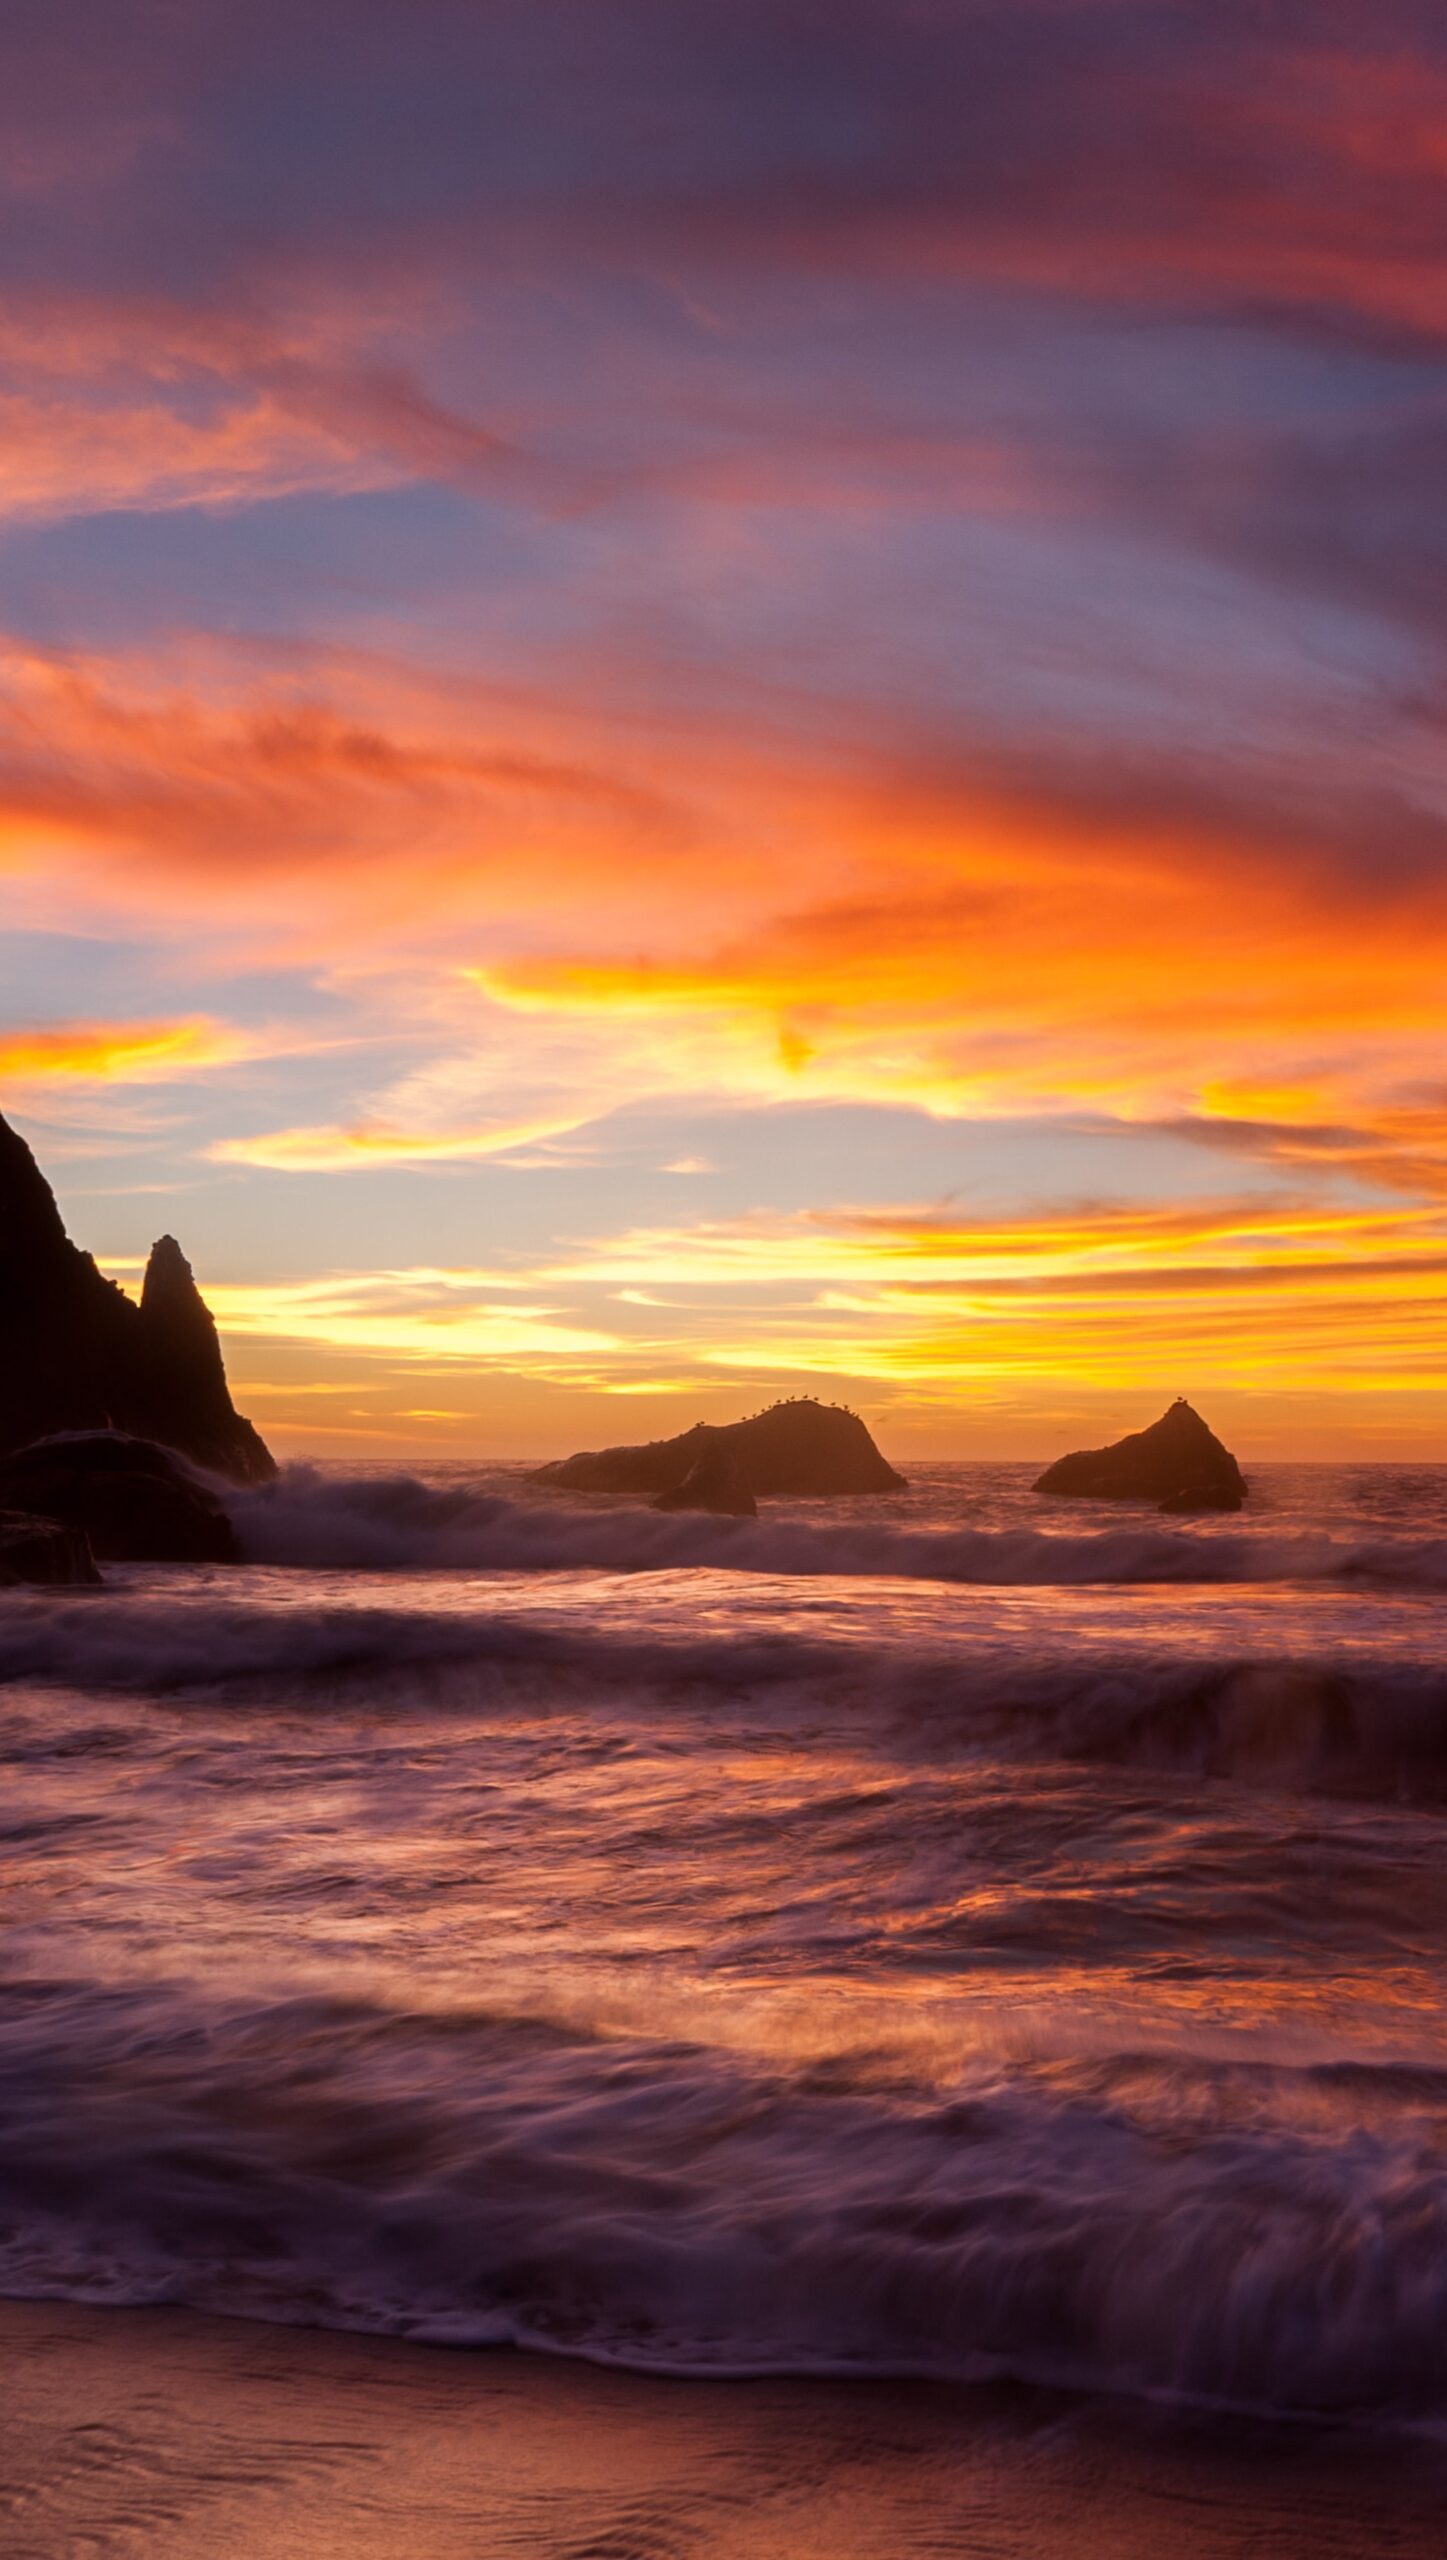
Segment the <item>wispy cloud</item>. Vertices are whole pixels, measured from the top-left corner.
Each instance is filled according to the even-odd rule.
[[[228,1066],[257,1052],[255,1040],[206,1017],[125,1023],[66,1022],[0,1031],[0,1085],[25,1089],[53,1083],[116,1084],[182,1081],[200,1071]]]
[[[214,1160],[284,1171],[344,1171],[391,1165],[458,1163],[505,1156],[549,1138],[568,1134],[583,1124],[583,1115],[464,1130],[412,1130],[369,1123],[346,1126],[282,1129],[254,1136],[216,1140],[207,1151]]]
[[[567,1322],[545,1305],[494,1304],[478,1294],[478,1274],[451,1275],[428,1268],[371,1273],[342,1273],[302,1281],[252,1285],[224,1284],[211,1290],[210,1299],[219,1323],[233,1336],[313,1344],[334,1352],[383,1354],[388,1362],[547,1365],[608,1352],[614,1344],[611,1334]]]

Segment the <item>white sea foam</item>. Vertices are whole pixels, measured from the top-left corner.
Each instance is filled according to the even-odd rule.
[[[1180,1644],[1173,1628],[1128,1639],[1114,1624],[1042,1623],[1027,1645],[1013,1612],[927,1617],[910,1631],[863,1607],[810,1633],[749,1609],[750,1583],[735,1586],[736,1606],[697,1625],[685,1605],[610,1611],[575,1582],[564,1606],[538,1607],[534,1592],[466,1583],[441,1606],[416,1605],[429,1583],[407,1585],[410,1606],[359,1605],[292,1592],[277,1606],[274,1578],[249,1598],[241,1577],[219,1572],[185,1595],[153,1588],[14,1596],[0,1620],[0,1681],[42,1683],[101,1694],[231,1696],[240,1706],[348,1713],[363,1699],[388,1719],[550,1710],[561,1704],[645,1733],[664,1699],[706,1720],[748,1702],[749,1715],[787,1737],[839,1719],[876,1754],[1115,1763],[1430,1802],[1447,1797],[1447,1664],[1431,1646],[1436,1610],[1421,1653],[1358,1643],[1260,1654],[1258,1642]],[[690,1586],[679,1583],[665,1595],[678,1604]]]
[[[1329,2072],[1146,2069],[1137,2057],[1045,2072],[982,2061],[942,2096],[871,2084],[868,2073],[768,2070],[706,2049],[569,2035],[544,2020],[452,2016],[445,2025],[317,1999],[226,2007],[173,1995],[79,1992],[24,2004],[0,2037],[0,2282],[6,2291],[202,2307],[472,2344],[508,2342],[673,2373],[993,2374],[1286,2413],[1441,2416],[1447,2313],[1447,2078],[1418,2073],[1390,2130],[1364,2131]]]
[[[230,1497],[245,1555],[258,1562],[353,1569],[640,1572],[706,1568],[804,1578],[865,1575],[977,1585],[1216,1583],[1313,1580],[1378,1581],[1394,1587],[1447,1590],[1447,1536],[1348,1537],[1248,1528],[1235,1530],[1148,1526],[910,1528],[840,1506],[837,1519],[799,1519],[780,1506],[753,1520],[655,1512],[645,1506],[565,1508],[433,1485],[410,1476],[346,1478],[300,1466],[287,1469],[277,1483]]]

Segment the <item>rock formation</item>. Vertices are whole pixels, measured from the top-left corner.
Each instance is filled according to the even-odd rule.
[[[1063,1497],[1148,1502],[1172,1512],[1239,1509],[1248,1489],[1236,1460],[1186,1400],[1180,1397],[1156,1423],[1105,1448],[1072,1453],[1055,1462],[1037,1481],[1034,1490]]]
[[[206,1469],[240,1482],[263,1481],[277,1470],[259,1435],[232,1405],[215,1328],[177,1243],[165,1236],[154,1246],[139,1306],[99,1272],[93,1260],[69,1241],[53,1195],[23,1139],[0,1118],[0,1452],[63,1431],[121,1430],[172,1447]]]
[[[47,1585],[95,1585],[101,1581],[90,1544],[84,1533],[53,1520],[24,1513],[0,1511],[0,1587],[29,1583]]]
[[[755,1496],[829,1497],[871,1494],[901,1489],[906,1481],[883,1459],[862,1419],[846,1409],[802,1398],[783,1401],[755,1416],[722,1427],[701,1423],[669,1440],[581,1453],[534,1471],[533,1480],[572,1490],[650,1496],[677,1492],[702,1460],[732,1463],[739,1483]]]
[[[45,1525],[80,1534],[101,1560],[128,1562],[230,1563],[237,1559],[237,1542],[230,1522],[217,1499],[169,1449],[119,1431],[65,1434],[36,1442],[0,1461],[0,1505],[38,1515]]]
[[[737,1446],[712,1433],[682,1483],[654,1497],[651,1507],[658,1511],[703,1511],[725,1516],[757,1517],[757,1500],[741,1473]]]

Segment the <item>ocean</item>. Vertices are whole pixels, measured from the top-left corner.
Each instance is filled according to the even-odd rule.
[[[1120,2407],[1423,2438],[1447,2421],[1447,1467],[1257,1468],[1244,1514],[1200,1523],[1037,1499],[1026,1467],[918,1467],[907,1493],[836,1505],[770,1503],[756,1523],[674,1515],[528,1485],[520,1468],[448,1465],[421,1475],[302,1466],[233,1501],[248,1560],[241,1568],[109,1568],[104,1590],[8,1592],[0,1601],[4,1997],[0,2007],[0,2293],[56,2304],[152,2305],[693,2377],[864,2377],[1107,2396]]]

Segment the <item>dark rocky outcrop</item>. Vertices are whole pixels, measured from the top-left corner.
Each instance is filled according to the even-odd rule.
[[[1147,1502],[1169,1512],[1238,1510],[1247,1492],[1246,1482],[1234,1457],[1184,1398],[1179,1398],[1156,1423],[1105,1448],[1072,1453],[1055,1462],[1036,1482],[1035,1491],[1064,1497]]]
[[[232,1526],[216,1497],[171,1450],[122,1432],[59,1434],[0,1459],[0,1507],[28,1510],[87,1538],[94,1557],[122,1562],[234,1562],[239,1551]]]
[[[267,1480],[276,1474],[275,1463],[252,1424],[236,1412],[229,1391],[216,1327],[179,1245],[167,1234],[153,1244],[144,1279],[139,1311],[148,1340],[150,1418],[144,1434],[179,1450],[212,1472],[243,1481]]]
[[[232,1405],[215,1328],[180,1249],[169,1236],[153,1248],[139,1305],[100,1273],[92,1259],[70,1242],[49,1187],[24,1141],[0,1118],[0,1452],[58,1432],[115,1429],[169,1446],[210,1471],[240,1482],[263,1481],[277,1470],[256,1430]]]
[[[651,1507],[658,1511],[702,1511],[725,1516],[757,1517],[757,1500],[741,1472],[737,1447],[713,1434],[680,1484],[654,1497]]]
[[[759,1414],[726,1426],[699,1424],[669,1440],[581,1453],[534,1471],[533,1480],[572,1490],[652,1496],[677,1491],[703,1459],[730,1458],[740,1482],[756,1497],[826,1498],[901,1490],[905,1481],[883,1458],[861,1418],[844,1408],[800,1398],[781,1402]]]
[[[101,1580],[90,1543],[83,1531],[29,1513],[0,1511],[0,1588],[20,1584],[63,1585],[97,1585]]]

